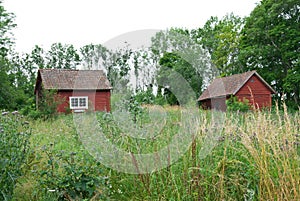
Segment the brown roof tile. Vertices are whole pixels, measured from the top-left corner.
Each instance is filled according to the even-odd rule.
[[[94,89],[92,90],[110,89],[112,88],[108,80],[102,70],[77,70],[55,69],[39,69],[39,73],[41,77],[41,80],[45,89],[49,89],[72,90],[81,90]]]
[[[250,71],[240,74],[236,74],[231,76],[219,78],[216,78],[208,87],[202,94],[198,99],[198,101],[199,101],[216,97],[231,95],[235,95],[250,78],[254,74],[258,76],[265,85],[274,93],[276,93],[275,92],[269,84],[260,76],[258,74],[256,71]]]

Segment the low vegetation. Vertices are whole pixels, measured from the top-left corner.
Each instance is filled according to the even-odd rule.
[[[147,200],[300,200],[300,194],[300,115],[299,111],[291,114],[284,107],[283,111],[277,110],[271,111],[252,111],[245,113],[228,112],[215,114],[210,111],[199,111],[197,119],[199,127],[189,148],[178,161],[165,168],[145,174],[126,174],[109,168],[96,161],[86,150],[77,134],[72,115],[63,115],[51,120],[33,120],[29,122],[32,132],[30,139],[32,152],[22,166],[22,176],[17,179],[17,185],[14,191],[14,200]],[[181,107],[160,107],[155,111],[159,114],[166,113],[164,126],[158,135],[153,140],[135,139],[124,132],[111,114],[97,113],[97,120],[107,138],[124,150],[134,153],[151,153],[166,146],[178,132],[182,125]],[[135,121],[141,127],[145,126],[152,121],[147,114],[151,107],[145,107],[142,114]],[[215,142],[208,154],[203,156],[205,149],[211,145],[207,139],[211,134]],[[217,124],[213,118],[223,117]],[[11,129],[11,133],[17,131]]]
[[[27,169],[26,165],[27,157],[30,153],[29,141],[31,133],[28,126],[29,122],[25,121],[19,114],[18,112],[8,113],[10,112],[3,112],[0,116],[0,187],[0,200],[12,200],[13,191],[20,176],[22,176],[24,169]]]

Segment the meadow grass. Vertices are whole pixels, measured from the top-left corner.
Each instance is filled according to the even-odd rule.
[[[254,111],[246,113],[216,113],[200,110],[197,114],[198,127],[193,134],[193,140],[188,149],[177,161],[162,169],[144,174],[127,174],[99,165],[104,170],[103,174],[108,177],[110,182],[108,199],[113,200],[300,200],[300,118],[299,111],[292,114],[285,108],[281,111]],[[41,153],[41,147],[52,144],[54,150],[62,150],[69,152],[87,153],[82,144],[74,126],[72,115],[62,116],[50,121],[31,121],[32,135],[31,139],[35,154],[29,165],[25,175],[21,180],[15,191],[15,200],[41,200],[38,187],[36,182],[37,178],[32,172],[37,169],[41,168],[45,159]],[[156,136],[150,139],[135,139],[123,131],[113,117],[102,113],[97,113],[97,120],[107,138],[123,150],[134,153],[152,153],[166,146],[183,126],[190,126],[183,123],[181,108],[165,107],[166,116],[164,126]],[[149,116],[141,116],[139,127],[143,127],[150,123]],[[207,150],[208,146],[213,148]],[[207,154],[203,155],[206,150]]]

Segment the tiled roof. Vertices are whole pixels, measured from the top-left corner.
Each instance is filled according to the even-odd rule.
[[[271,93],[275,93],[275,92],[269,84],[260,76],[258,74],[256,71],[250,71],[240,74],[236,74],[231,76],[219,78],[215,79],[202,94],[199,98],[198,101],[199,101],[216,97],[231,95],[235,95],[243,86],[254,74],[259,77],[259,79],[273,92]]]
[[[93,90],[100,89],[98,90],[105,89],[110,89],[112,88],[108,80],[102,70],[76,70],[56,69],[39,69],[39,73],[41,80],[43,84],[43,88],[48,89],[72,90],[82,90],[93,89]]]

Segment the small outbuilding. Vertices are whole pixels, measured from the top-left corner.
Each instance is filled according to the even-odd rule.
[[[42,96],[44,90],[54,90],[56,94],[55,95],[55,100],[57,100],[57,111],[64,113],[67,111],[80,112],[87,110],[96,111],[104,111],[109,112],[111,108],[110,107],[111,86],[107,78],[102,70],[84,70],[50,69],[40,69],[39,68],[34,92],[36,96],[36,104],[38,108],[41,100]]]
[[[238,101],[244,101],[244,98],[248,100],[249,104],[255,108],[271,107],[272,103],[272,96],[275,92],[273,88],[255,71],[250,71],[240,74],[236,74],[231,76],[219,78],[215,79],[202,94],[198,99],[201,106],[205,109],[215,109],[225,111],[226,109],[226,100],[233,96],[237,97]]]

